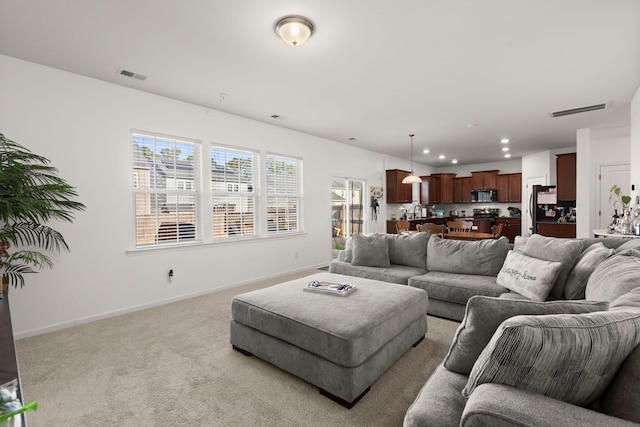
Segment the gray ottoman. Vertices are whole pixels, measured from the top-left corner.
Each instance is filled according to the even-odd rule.
[[[427,293],[421,289],[367,279],[328,273],[321,273],[233,297],[230,339],[233,348],[247,355],[254,355],[318,387],[321,393],[350,408],[368,391],[372,383],[378,378],[409,349],[423,339],[427,329]],[[358,289],[345,297],[303,291],[304,287],[312,280],[350,283]]]

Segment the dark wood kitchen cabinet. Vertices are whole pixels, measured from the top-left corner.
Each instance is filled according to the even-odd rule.
[[[496,219],[496,225],[503,224],[503,228],[502,235],[507,237],[510,243],[513,243],[516,236],[521,235],[521,218],[513,217],[501,217]]]
[[[471,173],[472,187],[473,191],[474,190],[497,189],[497,184],[498,170],[494,170],[490,171],[480,171]]]
[[[402,180],[411,174],[409,172],[401,170],[394,169],[386,171],[386,178],[387,192],[386,199],[388,204],[412,203],[412,184],[403,184]]]
[[[435,175],[431,175],[429,176],[421,176],[422,182],[420,186],[420,204],[440,204],[440,177]]]
[[[576,153],[568,153],[566,154],[562,154],[556,155],[557,192],[557,199],[563,201],[572,201],[576,200]]]
[[[522,182],[521,173],[514,173],[512,174],[502,174],[497,176],[497,202],[504,203],[521,203],[521,186]]]
[[[439,194],[439,203],[444,204],[450,204],[454,203],[454,181],[456,174],[452,173],[444,173],[440,174],[435,174],[438,176],[440,189]],[[430,176],[435,176],[433,174]]]
[[[471,203],[471,177],[461,177],[454,179],[454,191],[453,189],[454,197],[454,203]]]

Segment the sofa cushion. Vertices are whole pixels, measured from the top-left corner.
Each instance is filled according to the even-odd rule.
[[[385,234],[374,233],[369,235],[355,234],[353,236],[353,257],[351,263],[354,265],[376,267],[390,267],[388,239]]]
[[[479,296],[471,297],[466,306],[465,315],[454,337],[448,352],[443,362],[445,367],[450,370],[462,374],[469,375],[474,364],[501,323],[509,318],[519,315],[576,314],[607,310],[608,302],[582,301],[559,301],[539,302],[524,300],[516,300]]]
[[[417,233],[412,235],[404,235],[392,234],[388,235],[389,259],[391,264],[396,264],[419,268],[426,269],[426,261],[427,245],[429,238],[429,233]]]
[[[550,294],[551,299],[558,299],[563,296],[565,284],[568,276],[583,248],[583,242],[576,239],[568,239],[542,236],[538,234],[534,234],[528,240],[523,252],[524,255],[548,261],[561,262],[562,266]]]
[[[640,249],[640,239],[627,239],[623,244],[619,245],[616,249],[616,253],[620,253],[625,251],[629,249]]]
[[[586,406],[596,401],[608,386],[624,360],[640,341],[640,313],[602,311],[584,314],[529,316],[515,316],[502,323],[474,365],[462,394],[468,397],[478,385],[485,383],[500,383],[527,390],[580,406]]]
[[[467,377],[447,370],[440,364],[426,382],[405,415],[403,427],[443,426],[456,425],[462,416],[466,401],[461,392],[467,381]]]
[[[491,276],[470,275],[430,271],[425,274],[418,276],[411,277],[408,281],[408,285],[425,290],[431,300],[440,300],[465,305],[470,298],[476,295],[480,295],[496,297],[509,290],[495,283],[495,277]]]
[[[528,241],[529,237],[530,236],[516,236],[514,239],[513,249],[515,252],[522,253],[524,250]]]
[[[510,247],[506,236],[499,239],[488,239],[476,241],[467,241],[443,239],[437,236],[433,236],[429,239],[427,253],[427,270],[451,273],[496,276],[502,266]]]
[[[633,289],[628,292],[623,294],[610,303],[610,310],[619,311],[640,311],[640,283],[639,286]]]
[[[535,301],[544,301],[548,295],[555,282],[562,264],[559,262],[552,262],[530,257],[513,251],[509,251],[503,266],[496,278],[496,283]]]
[[[426,270],[408,266],[392,264],[389,268],[361,266],[357,266],[340,261],[335,260],[330,263],[329,270],[332,273],[341,274],[399,284],[406,285],[410,277],[419,276],[426,273]]]
[[[599,264],[589,278],[585,292],[586,299],[597,300],[606,300],[610,302],[640,285],[640,259],[634,256],[617,254],[610,257]]]
[[[601,243],[595,243],[583,250],[568,277],[566,282],[564,294],[566,299],[584,299],[587,281],[597,266],[603,261],[615,253],[615,250],[606,247]]]
[[[629,356],[624,361],[608,388],[603,394],[600,399],[600,405],[602,412],[612,416],[635,422],[640,424],[640,406],[638,403],[638,396],[640,396],[640,346],[636,346]]]

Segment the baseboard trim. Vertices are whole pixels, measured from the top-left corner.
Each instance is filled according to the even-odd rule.
[[[14,334],[14,339],[17,340],[43,334],[57,331],[92,322],[122,315],[164,305],[171,303],[214,293],[255,283],[309,270],[318,269],[326,265],[325,263],[298,269],[290,270],[276,274],[261,277],[260,279],[252,279],[233,283],[214,288],[186,294],[138,305],[111,311],[63,322],[39,328],[22,331]]]

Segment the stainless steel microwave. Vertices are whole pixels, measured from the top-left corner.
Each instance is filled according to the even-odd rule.
[[[471,190],[471,203],[478,203],[497,202],[497,190]]]

